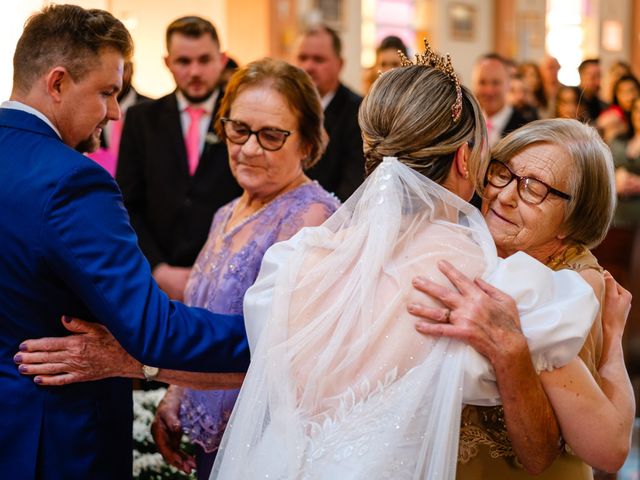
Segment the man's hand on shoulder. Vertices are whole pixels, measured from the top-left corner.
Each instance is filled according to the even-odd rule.
[[[125,377],[138,378],[142,376],[141,364],[127,353],[103,325],[69,317],[63,317],[63,325],[72,335],[64,337],[41,338],[22,342],[19,352],[13,357],[21,374],[34,376],[34,383],[45,386],[59,386],[77,382],[92,381],[112,377]]]

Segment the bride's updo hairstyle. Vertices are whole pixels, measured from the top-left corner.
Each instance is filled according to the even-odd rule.
[[[458,83],[448,58],[437,57],[426,44],[426,54],[421,59],[436,59],[437,67],[430,64],[412,64],[404,58],[404,66],[385,72],[375,81],[369,94],[364,98],[359,111],[359,121],[363,138],[365,159],[365,169],[367,176],[379,165],[385,156],[396,157],[403,163],[439,184],[445,181],[449,173],[457,149],[465,143],[469,144],[471,151],[468,167],[477,189],[482,186],[482,180],[488,159],[486,144],[486,129],[480,108],[470,91]]]

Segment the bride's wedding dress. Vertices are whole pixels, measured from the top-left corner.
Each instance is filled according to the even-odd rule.
[[[469,277],[480,276],[515,298],[536,368],[540,370],[562,366],[578,354],[599,306],[591,289],[575,272],[565,270],[554,272],[522,252],[504,260],[497,258],[494,243],[479,212],[460,198],[393,159],[387,157],[359,189],[323,226],[304,229],[290,240],[273,245],[265,255],[258,279],[245,296],[245,320],[252,353],[252,362],[215,463],[212,479],[452,479],[455,475],[461,404],[494,405],[500,403],[492,368],[485,358],[457,340],[422,336],[414,330],[415,319],[405,311],[411,300],[426,300],[410,286],[413,275],[423,275],[439,283],[452,287],[437,267],[437,260],[446,259]]]

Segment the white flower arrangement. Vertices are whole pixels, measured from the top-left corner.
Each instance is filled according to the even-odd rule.
[[[161,387],[161,389],[145,391],[139,390],[133,390],[133,410],[134,414],[133,433],[133,442],[134,446],[133,457],[133,480],[163,480],[168,479],[195,480],[195,475],[188,475],[167,464],[157,450],[151,434],[150,428],[154,417],[157,406],[167,390]],[[186,443],[186,436],[183,441]]]

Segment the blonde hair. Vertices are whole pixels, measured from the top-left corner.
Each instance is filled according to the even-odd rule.
[[[359,111],[359,120],[364,144],[365,170],[368,176],[386,156],[397,156],[401,162],[441,185],[448,176],[457,149],[467,142],[472,148],[469,160],[469,170],[477,189],[482,187],[482,176],[489,158],[485,154],[486,132],[484,120],[476,100],[467,88],[462,87],[462,111],[458,121],[453,120],[452,109],[457,97],[456,86],[449,76],[440,70],[427,65],[414,65],[393,69],[384,73],[375,81],[369,94],[364,98]]]
[[[601,138],[596,129],[573,119],[546,119],[529,123],[506,136],[497,144],[492,152],[492,157],[508,164],[511,158],[535,144],[551,144],[563,149],[568,155],[572,162],[567,194],[571,195],[571,199],[566,202],[563,226],[566,230],[567,239],[590,248],[596,247],[604,238],[614,215],[616,199],[614,164],[610,150]]]

